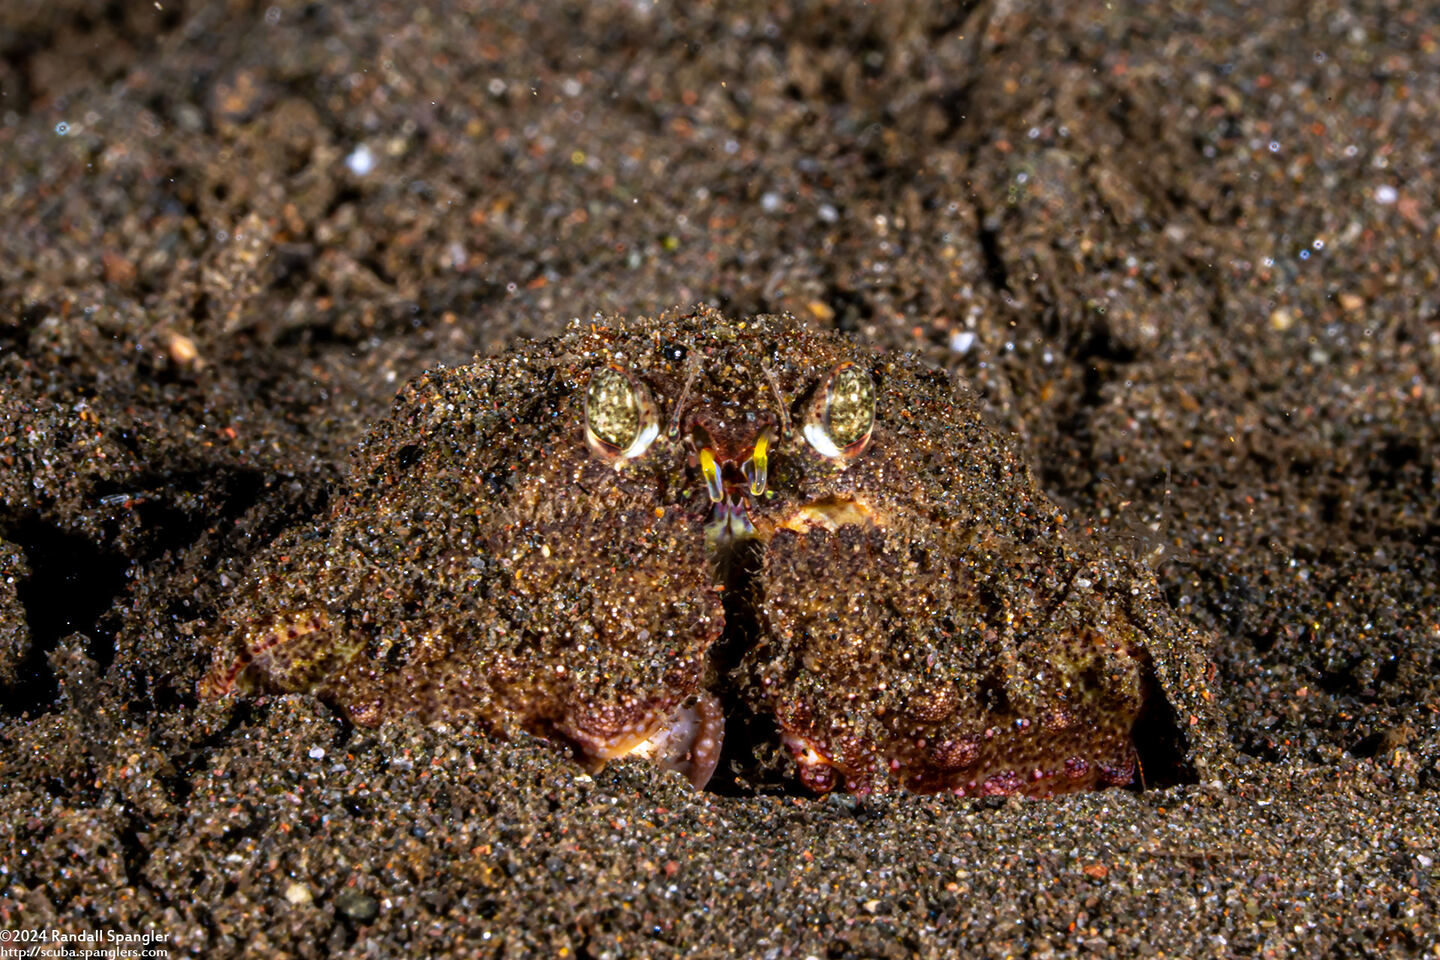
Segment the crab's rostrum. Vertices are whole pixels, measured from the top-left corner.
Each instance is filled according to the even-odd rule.
[[[640,752],[705,784],[721,757],[726,714],[746,718],[725,753],[731,780],[761,775],[784,755],[807,788],[1041,795],[1135,782],[1145,750],[1170,769],[1189,770],[1214,716],[1198,632],[1168,610],[1147,570],[1124,552],[1073,536],[1008,440],[987,425],[963,383],[908,356],[878,354],[844,335],[814,330],[786,315],[733,320],[703,307],[654,319],[574,321],[562,337],[519,344],[507,353],[415,379],[354,453],[349,480],[324,522],[289,531],[261,555],[213,631],[214,665],[198,686],[203,698],[244,690],[313,693],[364,726],[401,714],[476,721],[500,738],[524,730],[564,745],[589,764]]]

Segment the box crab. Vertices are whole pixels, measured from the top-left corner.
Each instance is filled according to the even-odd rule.
[[[364,726],[398,714],[475,720],[499,738],[526,731],[567,747],[592,766],[632,753],[647,756],[704,786],[721,759],[726,715],[747,718],[724,752],[733,778],[789,757],[800,782],[817,793],[834,789],[1044,795],[1133,782],[1142,750],[1188,764],[1215,721],[1197,632],[1171,614],[1142,566],[1072,537],[1007,440],[983,423],[977,404],[952,378],[908,356],[879,355],[843,335],[810,329],[787,315],[733,321],[700,307],[651,319],[575,321],[563,335],[412,381],[354,454],[350,480],[323,523],[289,531],[258,559],[214,635],[214,664],[197,691],[208,699],[240,690],[313,693]]]

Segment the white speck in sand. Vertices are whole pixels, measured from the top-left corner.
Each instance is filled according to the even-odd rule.
[[[371,172],[375,165],[375,156],[367,145],[361,144],[348,155],[345,161],[347,167],[353,175],[362,177]]]

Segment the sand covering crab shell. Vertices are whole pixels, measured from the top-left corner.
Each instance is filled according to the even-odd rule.
[[[700,307],[651,319],[575,321],[564,335],[413,380],[354,453],[349,481],[323,522],[290,530],[261,555],[213,631],[213,666],[198,686],[202,698],[242,691],[312,692],[364,726],[401,713],[478,721],[499,738],[524,730],[565,746],[591,765],[634,753],[648,756],[703,785],[721,762],[729,784],[754,782],[785,767],[813,792],[834,789],[1044,795],[1133,782],[1141,755],[1153,766],[1189,770],[1215,720],[1198,633],[1168,610],[1147,570],[1119,553],[1076,540],[1006,438],[986,425],[964,385],[908,356],[880,355],[844,335],[813,330],[787,315],[734,320]]]

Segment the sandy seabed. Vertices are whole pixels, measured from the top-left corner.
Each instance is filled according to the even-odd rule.
[[[169,956],[945,957],[954,956],[1440,956],[1440,620],[1436,588],[1440,547],[1440,184],[1440,35],[1434,14],[1411,4],[830,4],[127,2],[21,0],[0,10],[0,929],[161,935]],[[1023,446],[1045,490],[1080,523],[1149,558],[1171,605],[1209,632],[1228,740],[1203,781],[1050,800],[710,795],[634,760],[591,775],[540,743],[493,744],[469,731],[398,721],[363,732],[306,696],[195,703],[195,683],[209,662],[199,638],[254,554],[286,527],[321,516],[356,441],[407,378],[602,311],[635,316],[703,300],[735,316],[784,310],[959,373]]]

